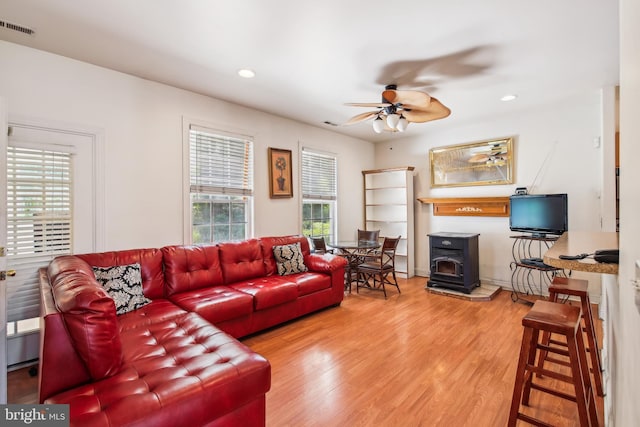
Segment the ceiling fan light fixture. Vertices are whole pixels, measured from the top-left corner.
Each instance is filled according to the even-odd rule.
[[[406,129],[409,123],[406,118],[402,115],[401,115],[397,124],[396,127],[399,132],[404,132]]]
[[[384,130],[385,124],[382,118],[383,117],[378,116],[373,122],[373,126],[374,132],[379,133],[380,133]]]
[[[392,129],[396,129],[401,116],[396,113],[391,113],[393,114],[388,114],[387,119],[387,125]]]
[[[348,103],[344,105],[359,107],[367,107],[375,110],[358,114],[347,120],[343,125],[350,125],[371,120],[375,132],[380,133],[384,131],[395,132],[404,132],[410,123],[422,123],[445,118],[451,114],[451,110],[435,98],[424,92],[416,90],[397,90],[395,85],[388,85],[382,93],[382,101],[373,103]]]

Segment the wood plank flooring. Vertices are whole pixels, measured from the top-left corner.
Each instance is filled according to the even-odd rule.
[[[521,319],[529,309],[529,305],[511,302],[509,291],[503,291],[490,301],[471,301],[425,292],[426,277],[399,281],[402,294],[390,290],[387,301],[381,293],[361,289],[359,293],[346,294],[341,306],[324,310],[245,339],[244,343],[267,358],[272,363],[272,386],[267,395],[267,425],[271,427],[292,426],[505,426],[507,421],[522,333]],[[527,413],[557,426],[579,426],[574,403],[533,391]],[[37,383],[21,370],[9,375],[9,401],[25,403],[36,394]],[[597,403],[602,417],[602,399],[598,398]],[[595,319],[600,332],[600,321]]]

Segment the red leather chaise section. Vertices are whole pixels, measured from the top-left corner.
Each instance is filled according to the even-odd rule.
[[[112,377],[82,386],[48,399],[45,403],[69,403],[73,425],[109,426],[126,425],[165,426],[189,426],[204,425],[233,412],[235,408],[251,405],[264,408],[264,395],[268,391],[270,382],[270,367],[267,361],[236,340],[214,327],[194,313],[186,313],[174,319],[162,321],[143,327],[125,330],[120,333],[125,351],[122,370]]]

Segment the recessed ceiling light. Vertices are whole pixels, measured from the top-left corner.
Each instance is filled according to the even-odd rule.
[[[244,78],[251,78],[255,77],[255,73],[253,70],[249,69],[241,69],[238,71],[238,75]]]
[[[506,94],[508,95],[504,95],[501,99],[501,101],[511,101],[516,99],[517,97],[517,95],[513,94]]]

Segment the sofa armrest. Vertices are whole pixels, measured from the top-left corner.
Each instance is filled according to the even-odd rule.
[[[43,403],[48,397],[66,390],[91,381],[90,375],[84,363],[78,354],[64,322],[62,314],[56,308],[48,278],[46,268],[40,268],[39,273],[41,300],[40,333],[39,388],[39,398],[38,403]]]
[[[331,254],[314,254],[305,255],[304,260],[305,264],[310,271],[319,272],[331,273],[337,270],[345,267],[347,263],[344,257]]]
[[[97,281],[90,265],[78,257],[72,255],[58,256],[50,262],[47,272],[56,309],[61,313],[67,330],[70,336],[76,351],[86,366],[92,380],[98,380],[113,375],[118,372],[122,364],[122,349],[114,300]]]

